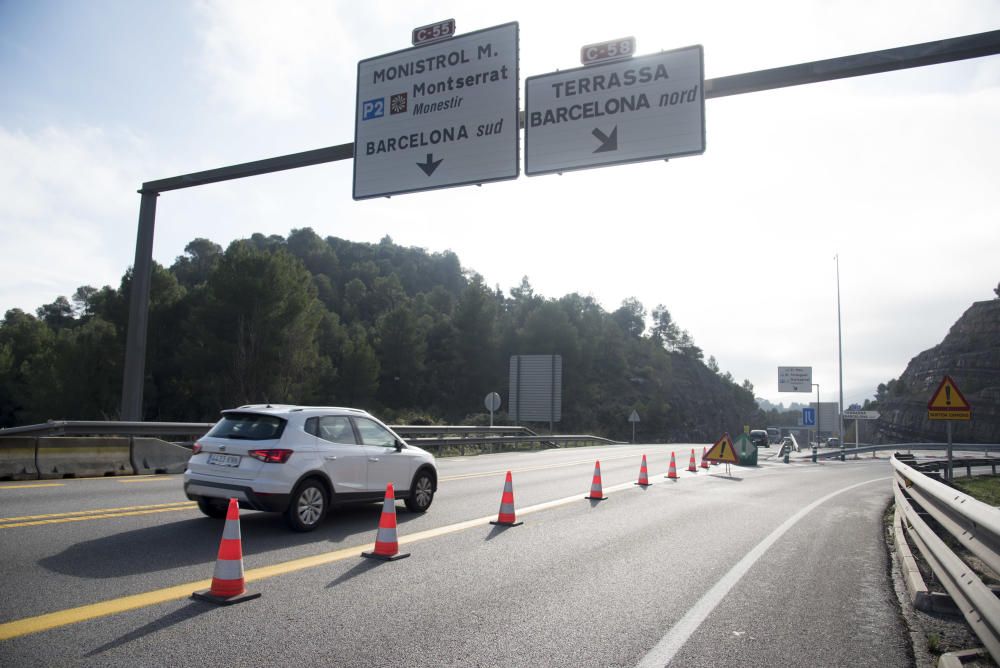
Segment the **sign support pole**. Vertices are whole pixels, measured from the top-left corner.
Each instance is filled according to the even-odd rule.
[[[951,420],[946,421],[947,445],[947,479],[950,483],[953,479],[953,455],[952,432],[952,424]]]

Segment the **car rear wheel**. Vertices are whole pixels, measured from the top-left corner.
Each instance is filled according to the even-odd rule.
[[[429,508],[433,500],[434,492],[433,480],[430,474],[423,470],[416,475],[411,486],[411,491],[405,500],[405,504],[408,510],[412,512],[423,513]]]
[[[286,519],[293,530],[300,532],[306,532],[314,530],[319,526],[326,514],[328,507],[327,493],[323,485],[316,480],[307,480],[293,493],[290,504],[286,512]]]
[[[222,519],[226,518],[228,510],[228,502],[220,499],[204,498],[199,498],[197,502],[199,508],[202,513],[211,518],[218,519]]]

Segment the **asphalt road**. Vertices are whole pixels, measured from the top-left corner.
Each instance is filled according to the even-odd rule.
[[[881,517],[892,495],[887,460],[784,464],[764,451],[758,468],[717,467],[669,481],[664,478],[672,449],[684,469],[692,446],[636,445],[504,454],[438,460],[442,482],[430,512],[416,516],[397,503],[400,544],[411,557],[387,564],[358,557],[373,542],[381,508],[377,503],[339,509],[313,534],[292,534],[278,515],[243,511],[241,521],[247,587],[263,596],[234,606],[217,607],[188,598],[211,578],[223,524],[202,516],[182,495],[180,476],[0,483],[0,666],[96,665],[571,666],[727,666],[794,665],[910,666],[913,661],[890,581]],[[515,504],[522,527],[494,527],[506,470],[513,470]],[[595,459],[601,459],[606,501],[587,501]],[[642,453],[647,454],[653,487],[634,486]]]

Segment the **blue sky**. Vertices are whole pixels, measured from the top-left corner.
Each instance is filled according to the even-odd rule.
[[[282,234],[307,225],[321,234],[373,242],[388,234],[398,243],[457,253],[465,266],[506,290],[528,275],[537,292],[552,298],[574,291],[592,295],[610,310],[632,295],[649,309],[662,302],[702,348],[738,379],[750,378],[760,396],[786,402],[808,397],[777,393],[777,365],[812,366],[826,401],[837,389],[835,253],[841,254],[846,402],[871,396],[877,384],[900,374],[910,358],[939,341],[971,302],[990,298],[997,283],[1000,129],[1000,57],[714,100],[706,102],[707,150],[703,156],[530,178],[475,187],[353,202],[349,161],[173,193],[159,197],[154,258],[167,265],[198,235],[224,245],[255,232]],[[989,0],[945,2],[860,2],[549,3],[264,1],[0,1],[0,231],[7,242],[0,270],[0,312],[15,307],[30,311],[83,285],[116,285],[133,258],[140,185],[144,181],[352,141],[357,61],[408,47],[411,28],[454,17],[460,33],[518,20],[522,90],[524,77],[578,66],[581,45],[635,35],[638,55],[699,43],[704,45],[706,78],[1000,29],[1000,4]]]

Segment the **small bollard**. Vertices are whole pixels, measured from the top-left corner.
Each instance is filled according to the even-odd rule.
[[[842,442],[840,447],[841,449],[840,457],[840,461],[844,462],[845,460],[845,446]]]
[[[812,458],[811,456],[812,463],[817,463],[818,461],[818,447],[814,445],[812,448]]]
[[[786,464],[790,463],[789,462],[789,453],[791,448],[790,447],[790,446],[784,449],[784,453],[783,462]]]

